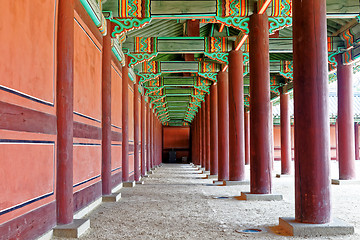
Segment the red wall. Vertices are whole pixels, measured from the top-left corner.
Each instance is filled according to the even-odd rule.
[[[280,160],[281,158],[281,136],[280,125],[274,125],[274,159],[276,160]],[[337,158],[336,153],[336,140],[335,129],[335,125],[331,125],[330,128],[330,137],[331,155],[331,159],[334,160]],[[291,134],[292,152],[292,156],[294,159],[294,126],[292,126],[291,129]]]
[[[129,127],[128,125],[129,135],[129,176],[130,180],[134,180],[134,86],[133,82],[129,81],[128,88],[128,121]]]
[[[122,68],[115,58],[114,55],[112,59],[111,74],[111,111],[112,133],[111,161],[112,177],[112,186],[114,187],[121,182],[122,174],[121,170],[122,164],[122,158],[121,160],[122,152],[122,82]]]
[[[190,146],[190,127],[163,127],[163,161],[166,163],[169,157],[168,155],[170,150],[174,149],[176,152],[177,161],[180,162],[182,157],[187,157],[189,160]]]
[[[55,103],[56,81],[55,77],[56,57],[56,0],[38,1],[18,0],[16,1],[2,1],[1,6],[3,10],[0,16],[0,79],[0,239],[7,239],[16,238],[31,239],[49,230],[55,225],[55,192],[56,160],[55,156],[56,136],[56,114]]]
[[[75,11],[74,32],[74,127],[73,174],[73,181],[75,197],[74,202],[75,211],[81,209],[101,195],[101,96],[101,88],[102,44],[96,37],[97,32],[92,32],[87,26],[79,15]],[[89,199],[81,191],[91,186],[93,189],[93,196]],[[83,131],[84,127],[88,131]]]

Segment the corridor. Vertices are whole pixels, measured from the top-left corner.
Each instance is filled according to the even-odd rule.
[[[121,188],[122,199],[115,203],[103,203],[87,216],[91,222],[91,228],[79,239],[192,239],[289,239],[277,226],[279,217],[290,217],[294,212],[294,185],[292,177],[275,178],[274,174],[280,172],[280,162],[276,161],[274,165],[273,192],[283,195],[284,201],[272,201],[268,202],[260,201],[254,202],[237,200],[240,192],[249,190],[249,185],[239,186],[216,186],[212,184],[212,180],[204,179],[204,174],[187,164],[165,164],[153,172],[148,178],[144,178],[144,184],[131,188]],[[315,238],[316,239],[360,239],[360,204],[356,199],[360,198],[359,186],[344,185],[340,186],[332,185],[333,215],[355,226],[355,234],[350,236],[327,237]],[[263,230],[259,233],[239,233],[235,230],[254,229],[252,228]],[[332,177],[336,177],[338,173],[336,161],[331,161]],[[247,179],[249,179],[249,165],[246,166]],[[291,239],[305,239],[292,237]],[[215,198],[217,197],[230,197],[228,198]]]

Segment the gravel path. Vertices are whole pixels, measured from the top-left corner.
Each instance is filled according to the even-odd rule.
[[[277,202],[248,202],[234,199],[233,196],[239,196],[241,191],[249,191],[249,186],[211,186],[212,180],[203,179],[204,176],[189,165],[173,164],[165,164],[146,179],[144,185],[138,185],[134,188],[121,188],[122,198],[118,203],[103,203],[87,216],[91,221],[91,229],[83,235],[81,239],[206,239],[305,239],[286,236],[278,226],[278,217],[289,217],[294,216],[294,185],[292,177],[282,178],[273,178],[273,192],[283,194],[285,200]],[[333,202],[333,215],[350,223],[355,226],[355,235],[350,236],[313,238],[311,239],[360,239],[360,186],[332,186]],[[248,228],[258,228],[264,231],[260,233],[238,233],[234,231]],[[333,161],[332,166],[333,177],[337,177],[337,165]],[[275,162],[275,172],[280,172],[280,163]],[[217,199],[213,197],[231,197],[227,199]]]

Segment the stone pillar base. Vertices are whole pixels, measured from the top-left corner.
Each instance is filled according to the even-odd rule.
[[[90,229],[90,220],[88,219],[74,219],[72,224],[58,225],[53,229],[53,235],[57,237],[72,238],[78,238],[89,229]]]
[[[123,182],[123,187],[135,187],[135,181],[130,181],[128,182]]]
[[[335,185],[360,185],[360,180],[346,180],[332,179],[332,184]]]
[[[246,180],[240,181],[233,181],[227,180],[226,182],[225,180],[225,185],[228,186],[243,185],[249,185],[250,183],[250,182]]]
[[[102,202],[116,202],[120,200],[121,198],[121,193],[113,193],[109,195],[103,195],[102,198]]]
[[[155,173],[151,170],[147,172],[147,174],[151,174]]]
[[[218,175],[207,175],[207,179],[218,179]]]
[[[154,167],[150,169],[153,171],[156,170],[156,167]]]
[[[294,218],[279,218],[279,226],[283,228],[286,231],[293,236],[302,237],[330,236],[341,235],[354,234],[354,227],[351,225],[339,219],[333,219],[332,222],[323,224],[313,224],[296,222]]]
[[[252,194],[248,192],[241,192],[240,200],[253,201],[279,201],[283,200],[283,196],[282,195],[274,194]]]
[[[214,185],[219,186],[225,186],[225,181],[221,180],[222,181],[218,181],[214,180],[213,183]]]
[[[289,174],[276,174],[276,178],[293,178],[294,176],[295,175]]]
[[[137,184],[142,185],[144,184],[144,181],[140,180],[141,181],[136,181],[136,185],[139,185]]]
[[[203,171],[202,174],[210,175],[210,171]]]
[[[150,176],[146,174],[147,175],[145,175],[141,177],[146,178]]]

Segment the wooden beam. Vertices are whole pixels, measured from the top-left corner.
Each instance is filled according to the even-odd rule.
[[[216,15],[216,0],[202,1],[185,1],[163,0],[159,1],[153,0],[151,2],[151,15],[155,17],[158,15],[166,15],[170,16],[177,15]]]
[[[332,36],[338,36],[347,30],[358,24],[358,21],[357,23],[356,19],[354,19],[352,20],[345,25],[340,28],[339,30],[332,34]]]
[[[336,0],[327,0],[326,2],[326,6],[327,16],[328,18],[332,16],[335,17],[339,18],[350,17],[354,17],[359,14],[360,10],[359,1],[355,0],[340,0],[342,1]]]
[[[198,72],[198,62],[185,61],[179,62],[181,61],[175,61],[173,62],[160,62],[161,73],[162,72]]]

